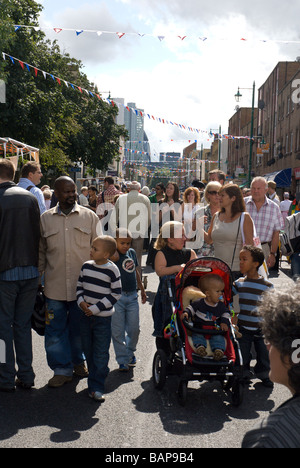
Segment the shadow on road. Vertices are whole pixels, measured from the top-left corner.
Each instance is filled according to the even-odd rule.
[[[234,419],[254,420],[260,416],[259,412],[263,411],[267,412],[272,410],[274,403],[269,397],[271,391],[258,382],[253,386],[244,388],[244,398],[243,402],[238,408],[231,405],[230,396],[221,387],[220,382],[189,382],[186,406],[180,406],[177,397],[177,391],[178,381],[176,377],[169,377],[165,386],[161,391],[154,389],[152,380],[142,382],[143,391],[140,396],[133,401],[138,411],[145,413],[154,413],[158,412],[165,430],[170,433],[176,435],[208,434],[217,432],[223,429],[225,423]]]
[[[88,398],[86,389],[78,393],[76,389],[79,380],[74,378],[72,382],[61,388],[55,389],[49,389],[48,386],[38,389],[33,389],[26,391],[19,389],[13,394],[9,394],[1,393],[0,408],[0,418],[1,422],[0,433],[0,440],[6,440],[16,435],[20,430],[30,428],[35,428],[35,430],[31,435],[30,440],[26,440],[26,446],[34,447],[36,442],[36,446],[41,446],[41,441],[39,438],[39,427],[46,426],[56,428],[60,432],[54,431],[49,438],[53,442],[59,443],[73,441],[80,438],[80,432],[90,430],[99,420],[94,417],[99,405],[95,401]],[[68,386],[68,392],[64,389]]]

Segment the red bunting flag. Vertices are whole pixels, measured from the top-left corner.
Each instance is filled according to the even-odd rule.
[[[125,33],[120,32],[116,32],[116,33],[120,40],[125,34]]]

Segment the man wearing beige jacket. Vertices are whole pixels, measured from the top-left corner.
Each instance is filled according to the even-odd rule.
[[[80,376],[86,376],[87,372],[84,366],[84,357],[82,352],[80,334],[80,311],[76,299],[76,286],[82,264],[90,258],[90,247],[94,238],[102,234],[101,227],[98,216],[91,210],[76,204],[76,185],[70,177],[62,176],[55,181],[54,191],[59,203],[53,208],[45,212],[41,217],[41,238],[39,256],[39,274],[44,275],[45,293],[47,304],[45,343],[48,365],[54,372],[54,377],[47,383],[51,387],[59,387],[72,380],[73,371]]]

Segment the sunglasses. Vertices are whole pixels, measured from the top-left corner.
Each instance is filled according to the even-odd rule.
[[[220,193],[217,191],[208,191],[207,193],[211,195],[216,195]]]

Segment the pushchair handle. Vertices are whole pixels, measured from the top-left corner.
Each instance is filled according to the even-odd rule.
[[[183,324],[186,329],[192,331],[193,333],[207,335],[226,335],[227,332],[222,330],[214,329],[200,329],[190,325],[190,324],[187,319],[184,318],[182,321]]]

